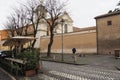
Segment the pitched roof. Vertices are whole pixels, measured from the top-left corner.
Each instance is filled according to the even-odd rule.
[[[62,15],[58,16],[58,21],[61,21],[59,20],[64,19],[66,21],[73,22],[73,21],[70,15],[66,12],[65,11]],[[51,21],[51,18],[46,19],[50,21]],[[65,18],[66,16],[67,18],[68,19]]]
[[[72,18],[70,17],[70,15],[65,11],[63,15],[61,15],[59,18],[63,18],[65,15],[68,19],[65,19],[67,21],[73,22]],[[69,20],[68,20],[69,19]]]
[[[106,14],[100,15],[95,17],[95,19],[107,17],[116,15],[120,15],[120,11],[114,11],[116,12],[111,12]]]

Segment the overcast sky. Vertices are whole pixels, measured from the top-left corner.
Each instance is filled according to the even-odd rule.
[[[107,13],[110,10],[114,10],[115,7],[116,9],[116,4],[120,1],[118,0],[69,0],[67,4],[68,6],[67,5],[67,10],[74,22],[74,26],[82,28],[85,27],[95,26],[96,25],[94,17],[98,16],[99,15]],[[19,5],[18,1],[22,2],[22,1],[24,2],[25,0],[0,0],[0,29],[4,28],[4,27],[3,23],[4,25],[6,21],[6,17],[9,16],[9,15],[12,11],[14,7],[15,8],[19,6],[18,3]]]

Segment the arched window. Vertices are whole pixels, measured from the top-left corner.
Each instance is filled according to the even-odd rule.
[[[65,24],[64,29],[64,33],[67,33],[68,31],[68,26],[69,25]]]

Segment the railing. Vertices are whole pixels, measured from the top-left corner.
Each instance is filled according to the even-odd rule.
[[[4,58],[7,60],[11,60],[9,61],[15,62],[20,64],[24,64],[28,61],[25,60],[12,58]]]
[[[20,59],[8,58],[2,58],[0,61],[1,67],[3,68],[12,74],[16,75],[21,74],[19,75],[23,75],[24,67],[24,66],[26,62],[26,61]]]

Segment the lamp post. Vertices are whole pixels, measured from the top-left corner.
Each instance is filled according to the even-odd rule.
[[[61,58],[62,56],[61,60],[64,61],[63,56],[63,50],[64,46],[62,45],[64,45],[63,38],[63,25],[65,21],[63,20],[65,19],[61,19],[60,23],[61,21],[61,31],[62,35],[61,36],[62,47],[62,51]]]

